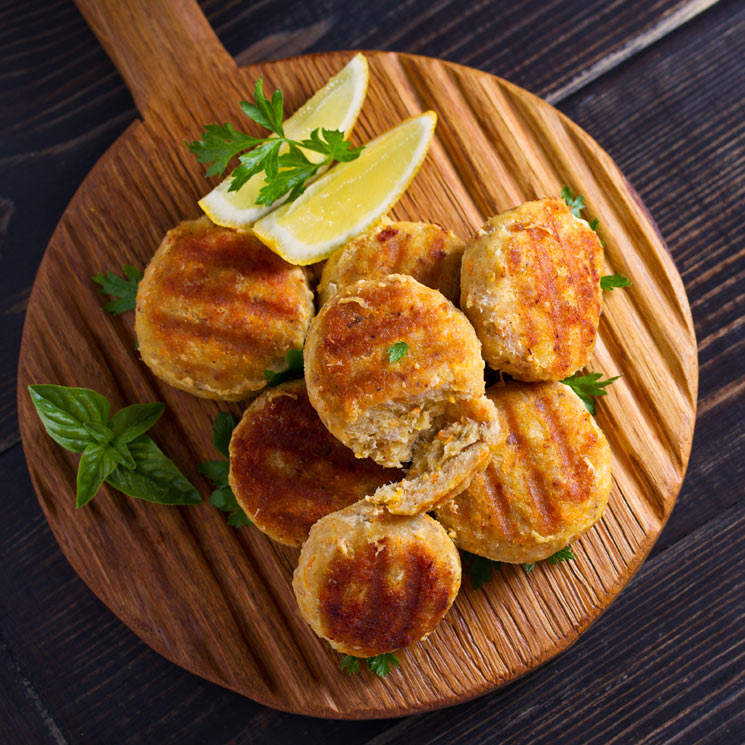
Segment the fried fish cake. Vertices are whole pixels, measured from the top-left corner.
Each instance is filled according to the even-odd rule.
[[[321,303],[325,303],[342,288],[358,280],[380,278],[392,274],[403,274],[412,276],[424,285],[438,290],[451,301],[458,302],[460,279],[460,266],[465,244],[450,231],[439,225],[420,222],[393,222],[385,218],[368,231],[350,240],[326,262],[318,289]]]
[[[201,397],[238,401],[265,386],[264,370],[280,370],[285,368],[285,355],[290,349],[301,349],[313,311],[313,297],[302,269],[289,264],[270,251],[250,234],[214,226],[207,217],[194,221],[188,221],[169,231],[147,267],[137,293],[135,328],[143,360],[157,376],[176,387]]]
[[[568,206],[556,199],[545,199],[527,203],[489,219],[466,247],[461,269],[461,306],[473,324],[482,343],[484,356],[490,366],[525,381],[562,380],[587,364],[595,344],[601,307],[600,277],[602,272],[603,248],[597,235],[584,220],[575,217]]]
[[[417,440],[430,437],[440,429],[448,408],[481,397],[484,391],[484,366],[477,337],[467,318],[441,294],[404,275],[391,275],[380,280],[362,280],[346,287],[325,304],[310,326],[304,352],[306,382],[311,403],[328,429],[360,457],[371,457],[383,465],[400,466],[410,460]],[[396,349],[405,352],[399,359]]]
[[[323,425],[308,399],[304,381],[300,380],[286,383],[264,392],[248,408],[233,433],[230,444],[230,484],[239,504],[257,528],[279,543],[298,547],[303,544],[312,525],[326,515],[356,502],[382,485],[402,478],[403,474],[399,469],[387,469],[368,459],[356,459],[351,451],[334,438]]]
[[[413,517],[394,516],[384,509],[363,501],[322,518],[311,529],[309,537],[303,546],[293,580],[293,587],[302,615],[313,630],[339,652],[361,657],[369,657],[399,649],[425,637],[433,631],[452,605],[460,586],[461,569],[458,551],[444,529],[426,514]]]
[[[611,452],[605,436],[576,394],[566,386],[557,382],[534,384],[512,382],[491,387],[486,394],[494,401],[507,437],[503,444],[496,449],[486,470],[474,477],[468,489],[436,510],[436,516],[461,548],[497,561],[519,563],[538,561],[547,558],[579,537],[600,518],[607,504],[611,485]]]

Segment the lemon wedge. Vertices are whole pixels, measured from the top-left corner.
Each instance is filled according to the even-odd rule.
[[[365,99],[369,76],[367,59],[359,52],[342,70],[333,77],[290,117],[282,124],[287,138],[295,140],[303,140],[308,138],[313,130],[320,128],[343,131],[346,140],[351,133]],[[265,182],[264,173],[258,173],[237,191],[228,191],[233,175],[228,177],[198,202],[199,206],[216,225],[237,229],[247,229],[257,220],[281,203],[283,199],[270,206],[255,204],[259,193]],[[313,162],[319,162],[325,156],[308,150],[305,155]]]
[[[366,144],[359,157],[355,160],[338,164],[307,188],[305,192],[291,203],[281,206],[258,221],[253,228],[255,235],[273,251],[292,264],[305,265],[325,259],[350,238],[360,233],[388,212],[411,183],[426,155],[437,120],[435,112],[428,111],[405,121]]]

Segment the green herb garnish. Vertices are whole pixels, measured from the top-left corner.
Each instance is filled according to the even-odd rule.
[[[562,562],[574,560],[576,558],[572,550],[571,546],[566,546],[547,558],[546,560],[550,563],[554,565]]]
[[[371,671],[383,679],[390,673],[391,668],[400,668],[400,662],[396,654],[392,653],[385,653],[368,658],[361,658],[350,655],[345,655],[340,659],[339,664],[340,668],[350,676],[358,674],[360,670],[360,660],[365,659],[368,667]]]
[[[585,207],[583,195],[579,195],[575,198],[572,190],[569,186],[564,185],[561,191],[561,196],[567,205],[571,207],[572,214],[577,218],[581,217],[581,212]]]
[[[612,275],[606,275],[601,277],[600,282],[600,286],[602,290],[612,290],[617,287],[626,287],[632,284],[628,278],[620,274],[616,274]]]
[[[407,343],[402,341],[399,341],[392,345],[387,351],[389,363],[392,364],[404,358],[408,354],[409,347]]]
[[[123,408],[109,418],[110,405],[105,397],[91,389],[48,385],[30,385],[29,392],[33,403],[50,437],[67,450],[82,453],[77,474],[76,508],[84,506],[97,494],[104,481],[129,496],[157,503],[171,505],[188,505],[201,503],[201,499],[197,491],[176,466],[145,433],[161,416],[165,407],[162,403],[138,404]]]
[[[570,387],[581,399],[590,413],[595,416],[596,410],[595,402],[593,397],[603,396],[607,394],[606,387],[622,376],[618,375],[601,381],[602,373],[590,373],[580,376],[579,372],[575,372],[572,376],[566,378],[560,382]]]
[[[572,550],[571,546],[566,546],[545,559],[547,561],[553,566],[565,561],[575,560],[575,556]],[[529,575],[535,567],[536,562],[522,564],[527,575]]]
[[[252,524],[249,518],[238,504],[229,482],[229,460],[215,460],[199,464],[198,470],[213,483],[214,488],[210,498],[210,505],[229,513],[227,521],[231,527],[246,527]],[[236,425],[235,419],[229,413],[219,412],[216,416],[213,428],[213,441],[216,449],[227,458],[229,458],[229,445],[233,430]]]
[[[585,207],[584,199],[583,195],[578,195],[575,199],[572,189],[566,185],[561,189],[561,196],[564,200],[566,204],[572,208],[572,214],[579,219],[581,216],[581,212]],[[595,232],[597,232],[599,227],[599,218],[595,218],[588,222],[590,228]],[[606,246],[605,242],[600,238],[601,245],[605,248]]]
[[[136,297],[138,285],[143,276],[142,272],[130,265],[124,265],[123,270],[125,279],[107,270],[103,275],[95,275],[92,280],[99,285],[99,293],[112,296],[116,299],[107,303],[103,307],[105,312],[118,315],[130,310],[134,310],[136,305]]]
[[[340,130],[315,129],[306,140],[298,141],[287,138],[283,128],[283,94],[279,89],[275,90],[270,101],[264,96],[262,76],[254,85],[254,103],[243,101],[240,105],[244,114],[273,134],[267,137],[253,137],[237,131],[228,123],[222,125],[212,124],[204,127],[201,140],[186,143],[190,151],[195,154],[199,162],[210,164],[206,173],[207,177],[223,173],[234,156],[239,156],[240,165],[233,171],[229,191],[238,191],[252,176],[264,172],[265,182],[258,195],[257,204],[272,205],[287,194],[292,201],[303,192],[309,180],[321,169],[335,162],[351,161],[359,157],[362,147],[352,148]],[[319,152],[323,157],[318,163],[310,161],[303,151]]]
[[[287,381],[302,378],[304,374],[303,350],[291,350],[286,353],[285,358],[286,369],[280,371],[264,370],[263,373],[264,377],[267,381],[267,387],[273,387]]]
[[[472,587],[475,591],[479,589],[493,578],[493,570],[501,571],[501,562],[491,560],[485,557],[479,556],[466,551],[462,551],[463,562],[466,573],[469,575]]]
[[[359,673],[360,667],[360,658],[350,655],[344,655],[339,662],[340,669],[351,676]]]

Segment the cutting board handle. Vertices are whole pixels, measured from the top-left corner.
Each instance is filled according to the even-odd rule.
[[[77,6],[123,77],[143,117],[151,113],[166,115],[176,105],[181,105],[210,79],[220,75],[235,76],[236,64],[223,47],[195,0],[76,0]]]

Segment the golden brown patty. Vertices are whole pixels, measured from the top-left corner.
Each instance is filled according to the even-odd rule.
[[[301,552],[298,566],[294,573],[293,586],[302,615],[317,634],[325,638],[337,651],[361,657],[368,657],[405,647],[432,632],[451,606],[460,586],[461,570],[458,552],[442,527],[429,516],[401,517],[363,501],[326,516],[313,526]]]
[[[461,306],[473,324],[482,343],[484,356],[490,366],[525,381],[561,380],[587,364],[595,343],[599,320],[601,292],[600,285],[603,251],[599,238],[586,222],[573,216],[570,208],[558,199],[544,199],[527,203],[489,219],[468,245],[463,258],[461,278]]]
[[[350,240],[326,262],[318,289],[323,304],[344,287],[360,279],[382,278],[391,274],[403,274],[412,276],[424,285],[438,290],[450,300],[457,303],[459,295],[461,259],[465,246],[453,233],[440,225],[417,222],[393,222],[385,218],[368,231]]]
[[[201,397],[239,400],[265,386],[263,370],[284,370],[286,351],[302,347],[313,310],[313,299],[302,269],[288,264],[250,235],[215,226],[205,217],[200,220],[185,222],[168,232],[146,270],[138,289],[135,327],[143,360],[154,373],[172,385]]]
[[[372,457],[382,465],[399,466],[410,459],[416,441],[437,431],[448,407],[482,396],[484,389],[483,366],[478,338],[466,317],[441,294],[404,275],[391,275],[381,280],[362,280],[346,287],[324,305],[310,327],[304,353],[306,379],[310,401],[329,430],[360,457]],[[390,362],[390,349],[400,341],[408,346],[404,357]]]
[[[357,501],[383,484],[399,480],[403,474],[398,469],[385,469],[370,459],[360,460],[328,432],[309,403],[304,382],[300,380],[284,384],[263,393],[246,411],[233,433],[230,445],[230,484],[238,502],[257,528],[280,543],[300,547],[305,540],[312,525],[322,517]]]
[[[605,436],[574,392],[562,383],[530,384],[514,382],[492,386],[486,393],[495,403],[504,430],[508,432],[505,442],[497,448],[486,470],[473,478],[467,490],[439,508],[435,516],[447,528],[460,548],[499,561],[519,563],[541,561],[575,540],[600,518],[607,504],[611,485],[611,453]]]

